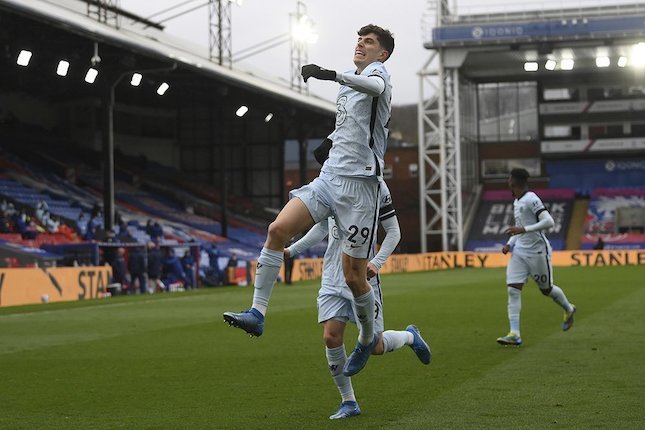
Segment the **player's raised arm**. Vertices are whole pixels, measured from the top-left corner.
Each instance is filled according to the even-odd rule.
[[[356,90],[374,97],[379,96],[385,89],[385,81],[380,76],[376,75],[365,76],[352,73],[338,73],[332,70],[326,69],[314,64],[303,65],[300,71],[305,82],[310,78],[315,78],[321,80],[332,80]]]
[[[323,240],[328,234],[328,220],[324,219],[312,227],[303,237],[287,248],[285,248],[285,254],[291,257],[293,257],[303,252]]]
[[[358,91],[369,95],[373,97],[376,97],[383,93],[385,89],[385,81],[379,75],[371,75],[367,76],[348,73],[339,73],[335,80],[341,84],[348,86]]]

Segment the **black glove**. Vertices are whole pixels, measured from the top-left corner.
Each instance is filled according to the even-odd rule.
[[[318,147],[314,149],[313,153],[316,160],[319,164],[323,165],[325,161],[329,156],[329,152],[332,146],[332,142],[329,138],[325,138]]]
[[[336,73],[335,71],[322,68],[320,66],[313,64],[310,64],[302,66],[301,71],[302,76],[305,83],[311,77],[322,80],[336,80]]]

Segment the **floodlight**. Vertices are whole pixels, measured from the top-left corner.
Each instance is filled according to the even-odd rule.
[[[524,65],[524,70],[528,72],[534,72],[538,70],[538,63],[536,62],[525,62]]]
[[[69,62],[65,60],[60,60],[58,64],[56,72],[57,74],[58,75],[63,77],[67,75],[69,68]]]
[[[598,68],[602,68],[609,67],[610,63],[610,61],[609,57],[603,56],[599,57],[597,57],[595,61]]]
[[[85,79],[86,82],[91,84],[95,82],[96,78],[98,75],[98,70],[94,68],[89,68],[86,74]]]
[[[273,113],[268,113],[265,118],[264,120],[266,124],[267,123],[273,118]]]
[[[617,62],[618,67],[620,67],[622,68],[627,66],[628,61],[627,57],[623,56],[620,56]]]
[[[633,46],[631,54],[630,63],[632,66],[639,67],[645,67],[645,42],[641,42]]]
[[[546,69],[551,71],[555,69],[556,65],[556,61],[551,59],[550,59],[546,61],[545,66]]]
[[[134,73],[131,78],[131,80],[130,84],[133,86],[139,86],[141,82],[142,78],[142,75],[139,73]]]
[[[316,43],[319,37],[314,31],[314,27],[313,23],[306,15],[302,15],[293,25],[291,35],[294,41],[299,44],[311,44]]]
[[[170,87],[168,83],[164,82],[158,87],[157,92],[157,94],[161,96],[164,95],[169,88]]]
[[[248,111],[248,107],[244,105],[241,105],[236,112],[236,115],[239,117],[243,117]]]
[[[32,52],[27,50],[21,50],[17,59],[17,64],[21,66],[26,67],[29,63],[32,56]]]
[[[562,59],[560,64],[561,70],[572,70],[574,66],[574,60],[569,58],[565,59]]]

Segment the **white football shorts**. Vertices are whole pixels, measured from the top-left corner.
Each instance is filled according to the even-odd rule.
[[[543,253],[537,254],[523,254],[513,253],[507,267],[506,281],[507,285],[516,284],[525,284],[530,276],[536,283],[540,289],[547,290],[553,286],[553,274],[551,260],[551,255]]]
[[[348,321],[356,325],[356,314],[353,305],[353,301],[352,294],[348,287],[343,287],[342,291],[338,289],[329,289],[322,287],[317,298],[318,312],[318,322],[321,323],[331,319],[347,323]],[[373,287],[375,298],[375,313],[374,330],[379,333],[384,331],[384,321],[382,296],[380,287]]]
[[[315,223],[333,215],[344,240],[343,247],[343,252],[355,258],[367,259],[371,249],[376,240],[376,229],[378,225],[379,197],[380,184],[376,177],[355,177],[339,176],[327,173],[321,173],[321,175],[308,184],[290,192],[290,198],[298,197],[308,209]]]

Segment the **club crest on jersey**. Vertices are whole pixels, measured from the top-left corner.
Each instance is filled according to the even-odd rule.
[[[332,228],[331,233],[333,238],[338,240],[339,238],[340,240],[339,232],[338,234],[338,229],[337,225],[334,224]]]
[[[345,106],[347,102],[347,96],[342,96],[337,99],[336,125],[336,126],[340,126],[341,125],[345,122],[347,115],[347,111],[345,107]]]

